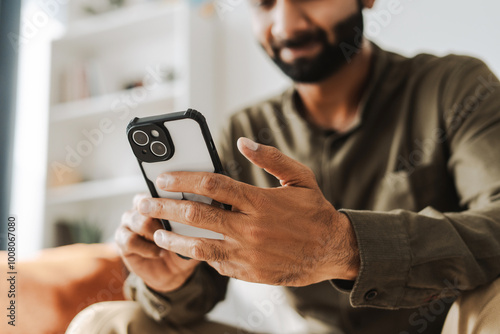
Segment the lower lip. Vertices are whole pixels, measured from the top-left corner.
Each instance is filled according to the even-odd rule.
[[[298,48],[290,48],[286,47],[280,50],[280,55],[282,60],[286,62],[290,62],[295,60],[299,58],[309,58],[315,56],[321,49],[321,44],[317,42],[313,42]]]

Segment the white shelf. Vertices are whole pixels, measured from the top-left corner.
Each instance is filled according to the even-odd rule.
[[[49,188],[47,194],[47,204],[52,205],[65,204],[105,198],[122,195],[143,192],[147,191],[146,183],[141,175],[132,176],[103,180],[90,181],[54,188]]]
[[[50,118],[51,122],[57,122],[73,120],[80,118],[102,114],[112,111],[114,105],[119,101],[128,100],[124,97],[133,96],[135,90],[140,88],[135,88],[128,90],[120,91],[115,93],[107,94],[86,99],[62,103],[52,106],[50,110],[51,116]],[[157,87],[148,92],[148,96],[143,100],[137,102],[138,106],[136,107],[145,107],[151,104],[164,101],[166,102],[170,101],[173,102],[182,93],[178,87],[174,84],[166,84]]]
[[[60,47],[75,48],[79,50],[96,49],[110,46],[109,41],[113,41],[114,45],[121,42],[127,42],[136,38],[141,35],[146,36],[153,33],[169,32],[166,26],[173,27],[174,21],[174,17],[180,8],[181,1],[158,1],[136,5],[115,10],[110,12],[79,20],[69,26],[64,36],[54,42],[56,47]]]
[[[123,123],[129,120],[123,117],[129,111],[127,118],[135,116],[144,117],[199,105],[208,116],[215,111],[215,70],[216,30],[218,22],[213,18],[202,17],[197,9],[190,5],[188,0],[157,0],[143,3],[92,17],[82,19],[68,26],[62,37],[51,44],[51,74],[50,119],[48,124],[47,167],[48,180],[53,179],[55,171],[50,164],[54,161],[67,161],[69,155],[89,156],[75,167],[75,175],[82,175],[91,181],[45,189],[45,225],[44,246],[52,246],[55,240],[54,223],[65,216],[75,220],[91,216],[110,228],[128,206],[125,197],[131,197],[136,193],[148,191],[145,181],[137,171],[137,163],[132,155],[123,131],[111,131],[99,145],[92,143],[91,154],[85,143],[89,143],[83,130],[95,125],[98,118],[117,116]],[[149,67],[174,71],[176,80],[155,80],[159,85],[148,91],[146,96],[136,88],[131,90],[121,90],[124,85],[133,82],[149,82],[145,76],[149,71]],[[89,91],[95,94],[102,91],[106,93],[79,100],[67,100],[85,95],[82,88],[88,88],[87,79],[94,84]]]

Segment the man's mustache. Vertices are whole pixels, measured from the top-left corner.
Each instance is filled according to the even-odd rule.
[[[295,48],[303,46],[313,42],[319,42],[323,43],[326,39],[326,34],[319,30],[318,31],[304,32],[289,39],[275,40],[271,46],[274,51],[277,51],[283,48]]]

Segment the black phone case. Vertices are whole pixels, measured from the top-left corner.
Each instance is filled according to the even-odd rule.
[[[223,168],[205,118],[201,113],[193,109],[188,109],[187,111],[170,113],[162,115],[140,118],[135,118],[130,121],[126,129],[129,142],[138,161],[141,171],[146,182],[152,197],[157,198],[161,197],[159,192],[156,188],[153,180],[148,176],[144,166],[146,164],[151,164],[156,162],[146,162],[140,151],[145,147],[140,147],[134,143],[132,136],[134,130],[142,129],[152,126],[166,131],[166,141],[172,142],[170,135],[170,131],[165,124],[172,130],[176,125],[175,121],[190,120],[194,121],[198,124],[204,143],[205,147],[210,156],[213,167],[213,172],[217,173],[224,174]],[[168,162],[176,153],[177,149],[173,141],[173,149],[167,155],[167,159],[157,163],[169,164]],[[172,231],[172,226],[168,220],[162,220],[161,221],[166,230]],[[231,210],[231,205],[216,203],[216,205],[221,205],[224,209]],[[183,138],[183,142],[191,139]]]

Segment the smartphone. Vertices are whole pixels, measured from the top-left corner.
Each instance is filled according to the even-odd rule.
[[[223,173],[223,168],[204,116],[196,110],[188,109],[187,111],[170,113],[162,115],[142,118],[135,118],[130,121],[127,127],[127,136],[133,152],[137,160],[152,197],[157,198],[166,198],[197,201],[216,206],[231,211],[231,207],[201,195],[186,193],[167,192],[156,188],[155,181],[159,175],[166,172],[181,171],[204,172]],[[224,239],[222,234],[176,222],[161,219],[161,221],[165,229],[181,235],[214,239]]]

